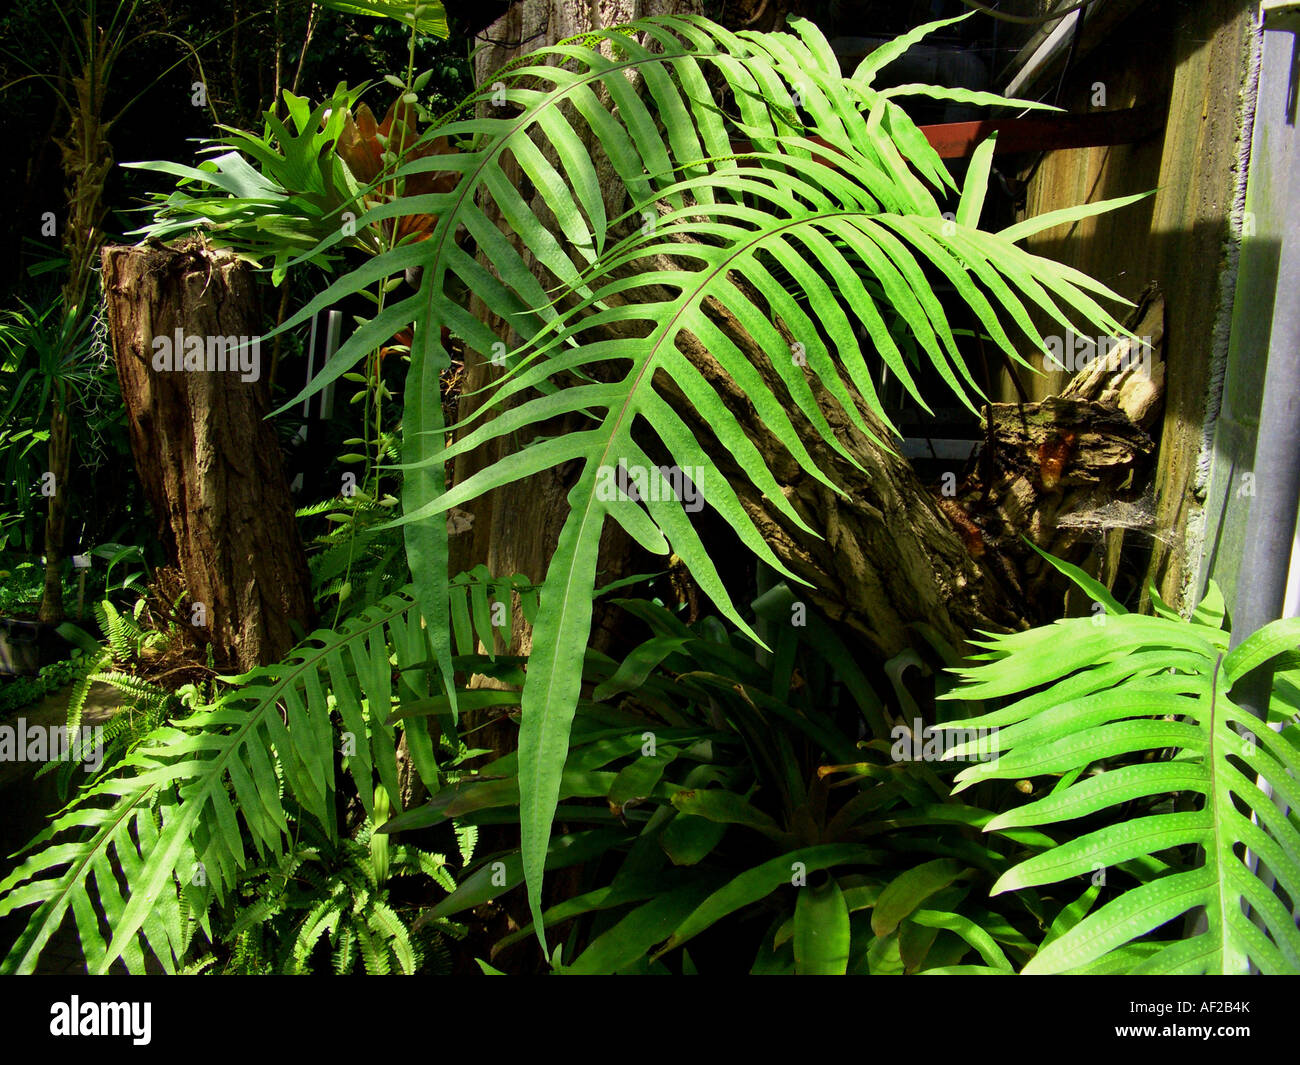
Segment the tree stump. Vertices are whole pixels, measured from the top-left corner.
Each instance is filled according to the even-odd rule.
[[[176,246],[106,247],[102,257],[109,326],[136,468],[157,522],[159,538],[171,562],[181,571],[188,592],[189,620],[212,645],[217,662],[243,670],[281,660],[297,641],[293,623],[309,628],[313,616],[309,573],[276,435],[268,421],[270,387],[260,348],[259,310],[250,268],[235,257],[193,240]]]

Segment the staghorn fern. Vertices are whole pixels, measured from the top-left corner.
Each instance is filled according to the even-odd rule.
[[[798,435],[782,399],[704,310],[715,299],[768,351],[790,397],[826,445],[845,455],[802,367],[792,360],[778,320],[804,345],[808,369],[859,428],[878,439],[858,403],[885,419],[852,321],[866,329],[879,360],[923,403],[893,332],[900,329],[967,406],[976,390],[926,273],[943,275],[1006,356],[1024,363],[1006,329],[1010,322],[1043,349],[1026,305],[1059,322],[1122,335],[1122,326],[1091,297],[1119,298],[1085,275],[1018,249],[1014,242],[1036,231],[1135,201],[1139,196],[1055,212],[994,235],[977,229],[990,171],[992,142],[978,149],[961,191],[896,100],[909,94],[1003,106],[1014,102],[988,94],[911,85],[878,92],[873,76],[928,32],[960,20],[932,23],[876,51],[847,79],[825,39],[809,21],[791,20],[792,33],[732,34],[704,18],[664,16],[566,41],[513,62],[467,101],[467,108],[501,98],[521,113],[474,119],[456,114],[428,134],[462,145],[461,152],[408,162],[399,176],[449,171],[458,178],[452,191],[403,197],[368,212],[357,225],[414,213],[437,216],[427,240],[398,246],[339,279],[282,326],[290,327],[376,281],[420,267],[421,289],[364,322],[292,406],[337,378],[400,329],[415,326],[404,402],[402,518],[408,561],[428,624],[445,635],[447,542],[440,514],[505,484],[569,461],[581,468],[545,582],[524,696],[520,741],[525,865],[534,915],[580,681],[579,662],[589,636],[598,544],[610,517],[649,551],[678,556],[726,618],[752,637],[676,495],[648,456],[655,438],[677,467],[702,470],[698,490],[752,551],[785,577],[786,572],[686,424],[655,386],[656,374],[669,376],[777,510],[806,530],[767,465],[717,393],[677,348],[678,339],[693,335],[732,377],[805,473],[833,487]],[[450,361],[441,336],[446,327],[479,352],[497,351],[498,336],[461,306],[466,287],[523,339],[486,403],[469,422],[498,413],[446,448],[438,379]],[[580,412],[593,419],[588,429],[534,439],[445,492],[445,462],[490,440]],[[582,140],[592,133],[633,205],[627,215],[608,217],[597,163]],[[644,503],[601,487],[619,466],[648,467],[652,481]],[[502,165],[512,156],[544,202],[545,218],[535,214]],[[591,330],[626,322],[648,330],[640,338],[591,339]],[[961,192],[955,218],[946,218],[933,189]],[[676,294],[638,302],[634,291],[652,283]],[[727,114],[709,87],[720,81],[738,114]],[[624,375],[604,382],[600,372],[619,359],[628,363]],[[340,230],[302,258],[323,254],[346,238]],[[462,228],[477,245],[478,258],[457,244]],[[441,649],[439,664],[450,694],[450,655]],[[643,217],[647,224],[629,238],[620,234]]]
[[[1096,889],[1023,970],[1027,973],[1101,972],[1206,974],[1300,972],[1300,934],[1295,913],[1300,897],[1300,835],[1294,811],[1300,807],[1300,749],[1294,717],[1299,706],[1294,671],[1277,674],[1268,728],[1231,699],[1231,688],[1247,672],[1300,644],[1300,618],[1273,622],[1229,650],[1222,599],[1214,585],[1188,622],[1157,601],[1158,618],[1128,614],[1096,583],[1071,566],[1051,560],[1106,607],[1107,613],[988,639],[984,664],[957,670],[965,682],[946,697],[972,699],[1021,696],[1002,710],[936,727],[995,729],[988,748],[997,758],[959,772],[954,793],[986,779],[1059,778],[1047,796],[995,817],[983,831],[1055,825],[1101,814],[1137,800],[1149,811],[1078,835],[1013,867],[994,884],[993,894],[1047,884],[1120,865],[1136,873],[1141,881],[1087,916]],[[1200,909],[1202,925],[1186,937],[1169,939],[1167,925]],[[950,753],[958,758],[972,745],[964,744]]]
[[[368,815],[374,817],[375,774],[387,795],[400,795],[394,727],[388,721],[396,687],[400,704],[417,704],[428,697],[429,639],[410,589],[402,589],[332,630],[314,632],[284,663],[253,670],[215,704],[146,735],[111,773],[84,789],[25,850],[34,852],[0,884],[0,916],[35,905],[27,926],[0,967],[3,972],[29,972],[71,908],[90,972],[103,974],[120,957],[131,972],[144,972],[147,949],[167,973],[176,971],[189,945],[191,914],[205,917],[211,899],[222,900],[249,864],[248,841],[263,863],[285,852],[290,804],[326,826],[334,826],[335,752],[340,746],[330,714],[337,710],[342,729],[356,738],[346,763]],[[522,587],[525,613],[534,613],[535,597],[521,577],[484,583],[477,574],[462,576],[450,586],[469,620],[461,649],[472,654],[474,639],[492,641],[491,618],[475,605]],[[427,783],[440,779],[430,733],[418,726],[405,731],[413,766]]]

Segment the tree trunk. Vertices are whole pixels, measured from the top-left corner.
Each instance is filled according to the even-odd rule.
[[[494,575],[525,574],[536,580],[543,578],[565,519],[569,486],[563,469],[552,469],[538,476],[502,487],[466,507],[474,522],[467,532],[452,538],[452,572],[458,572],[483,562]],[[475,84],[490,83],[493,74],[511,60],[574,35],[651,16],[700,11],[697,0],[606,0],[598,4],[578,4],[554,0],[523,0],[481,32],[474,60]],[[484,400],[476,393],[500,374],[483,353],[467,352],[459,418],[464,421]],[[632,556],[630,540],[611,521],[602,542],[602,566],[611,580],[627,574]],[[510,438],[458,458],[452,476],[459,483],[526,441]],[[512,348],[519,342],[507,322],[490,313],[477,297],[471,301],[470,312],[488,325]],[[515,603],[510,653],[527,654],[531,646],[530,631]],[[612,217],[621,211],[624,193],[617,182],[606,181],[606,208]],[[599,159],[599,148],[584,124],[574,126],[586,138],[587,146]],[[543,199],[536,194],[529,205],[541,217],[548,217]],[[509,176],[517,186],[524,184],[522,171],[511,159]],[[500,224],[500,214],[489,204],[489,217]],[[564,431],[565,421],[556,421],[556,431]],[[525,260],[535,266],[535,259],[525,251]]]
[[[292,625],[309,626],[313,616],[309,574],[275,432],[265,417],[269,407],[269,385],[261,361],[256,294],[248,266],[227,253],[215,252],[196,241],[179,247],[107,247],[103,253],[103,281],[108,301],[109,326],[137,470],[157,521],[160,541],[179,569],[188,595],[188,619],[213,646],[218,662],[244,670],[281,659],[298,640]]]
[[[663,374],[655,380],[705,447],[773,551],[807,586],[793,590],[853,631],[884,658],[896,654],[911,642],[910,624],[927,624],[959,651],[976,630],[1009,630],[1052,619],[1060,607],[1046,592],[1041,558],[1023,543],[1022,533],[1042,548],[1078,563],[1082,532],[1150,527],[1140,498],[1156,445],[1147,433],[1158,417],[1163,389],[1163,298],[1148,292],[1127,324],[1141,335],[1154,338],[1148,377],[1130,365],[1127,345],[1116,350],[1114,371],[1100,366],[1075,378],[1062,395],[1034,404],[993,404],[985,409],[986,436],[981,455],[947,491],[924,485],[909,461],[875,444],[857,429],[815,380],[811,384],[830,425],[860,466],[829,448],[795,408],[787,411],[813,459],[845,493],[842,498],[808,476],[761,421],[745,395],[694,337],[683,336],[681,349],[718,392],[754,442],[787,497],[818,536],[812,538],[772,508],[725,448],[711,445],[711,429]],[[725,309],[715,303],[708,308],[714,323],[737,343],[779,395],[782,387],[769,359]],[[883,440],[888,432],[863,408],[864,417]],[[1105,506],[1129,507],[1133,513],[1101,514]]]
[[[45,560],[43,590],[39,610],[39,621],[49,624],[57,624],[64,619],[62,564],[64,553],[68,507],[68,481],[71,468],[71,424],[65,411],[66,395],[55,396],[50,419],[48,446],[48,468],[51,490],[48,502],[44,539]]]
[[[94,284],[92,268],[102,240],[104,182],[113,165],[112,151],[102,113],[106,73],[111,65],[104,62],[105,39],[100,38],[94,55],[84,55],[81,72],[70,81],[70,128],[59,144],[66,184],[67,212],[62,241],[68,260],[68,272],[62,287],[62,313],[67,323],[84,310],[85,301],[93,298]],[[62,562],[66,545],[66,529],[69,507],[68,482],[71,472],[71,424],[68,417],[67,384],[59,384],[53,400],[49,434],[47,473],[52,481],[46,519],[44,585],[38,619],[51,625],[64,620]],[[85,24],[87,42],[93,36],[90,22]]]

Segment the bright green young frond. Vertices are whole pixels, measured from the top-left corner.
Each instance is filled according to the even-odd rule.
[[[1030,973],[1072,972],[1116,962],[1129,973],[1280,973],[1300,971],[1300,935],[1293,909],[1300,896],[1300,836],[1293,814],[1300,796],[1300,750],[1293,728],[1269,727],[1232,701],[1231,686],[1250,669],[1300,644],[1300,620],[1275,621],[1228,652],[1228,634],[1216,626],[1218,590],[1211,590],[1207,609],[1190,620],[1120,614],[1077,619],[988,641],[995,660],[961,671],[965,682],[949,698],[1026,694],[1000,711],[939,727],[992,729],[993,760],[967,768],[957,775],[958,791],[988,779],[1063,777],[1044,797],[997,816],[984,830],[1063,825],[1137,803],[1139,813],[1077,835],[1064,827],[1066,841],[1008,870],[992,889],[995,894],[1113,870],[1138,858],[1164,863],[1164,872],[1118,894],[1047,943],[1023,971]],[[1154,934],[1162,942],[1148,950],[1137,941]],[[1285,681],[1274,700],[1290,707]],[[1189,938],[1182,935],[1182,923],[1200,921]]]

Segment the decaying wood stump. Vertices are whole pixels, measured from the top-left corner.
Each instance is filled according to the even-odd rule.
[[[1142,530],[1154,536],[1154,510],[1146,496],[1156,445],[1152,435],[1162,407],[1164,376],[1164,299],[1153,288],[1144,294],[1127,325],[1144,343],[1125,340],[1078,372],[1061,394],[1033,403],[993,403],[984,410],[985,445],[952,498],[940,498],[940,505],[993,578],[1032,612],[1054,571],[1023,540],[1059,557],[1079,562],[1080,542],[1102,536],[1109,540],[1107,566],[1112,571],[1125,530]]]
[[[167,554],[182,574],[188,591],[191,622],[208,637],[222,666],[246,669],[281,659],[297,641],[292,623],[308,628],[312,619],[310,580],[276,435],[265,417],[269,408],[269,384],[261,350],[258,306],[250,268],[230,254],[209,249],[196,239],[176,247],[107,247],[101,255],[111,338],[128,419],[133,457]]]
[[[741,389],[722,371],[705,347],[687,339],[682,348],[745,426],[788,498],[819,537],[809,537],[782,516],[712,440],[709,427],[665,380],[663,389],[708,448],[776,555],[809,586],[795,590],[887,657],[909,645],[909,624],[922,621],[959,649],[976,630],[1011,630],[1052,618],[1061,605],[1036,595],[1052,572],[1020,537],[1071,560],[1082,536],[1119,527],[1110,549],[1113,564],[1124,526],[1146,526],[1145,519],[1121,515],[1089,525],[1080,517],[1104,506],[1146,511],[1138,502],[1156,445],[1147,432],[1158,418],[1163,387],[1163,299],[1152,292],[1126,323],[1139,336],[1151,337],[1145,363],[1129,363],[1124,345],[1114,351],[1117,368],[1097,363],[1075,377],[1062,395],[1036,404],[991,404],[986,410],[989,439],[950,493],[924,485],[908,461],[868,441],[831,401],[821,404],[831,425],[859,465],[826,447],[792,408],[790,414],[815,460],[846,493],[840,497],[806,475],[764,425]],[[760,351],[723,308],[710,307],[716,325],[752,352],[756,367],[771,381]]]

